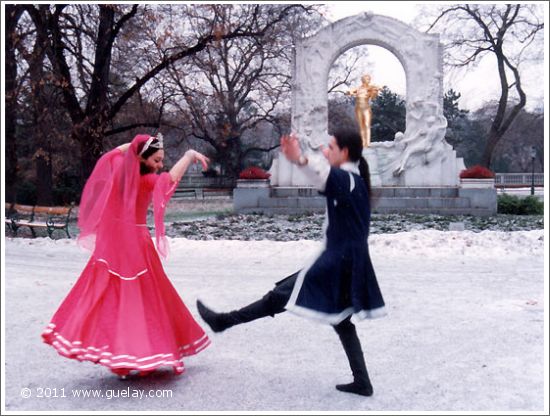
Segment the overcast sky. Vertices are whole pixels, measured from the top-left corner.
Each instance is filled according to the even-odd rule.
[[[444,86],[445,91],[451,87],[462,94],[459,104],[461,107],[473,110],[481,106],[485,101],[498,98],[499,94],[499,81],[496,72],[496,62],[491,55],[482,60],[476,69],[469,69],[461,72],[445,69]],[[420,6],[427,6],[425,3],[421,5],[410,2],[370,2],[326,2],[330,13],[327,17],[334,21],[365,11],[370,11],[377,14],[390,16],[410,24],[418,14]],[[375,66],[367,69],[372,75],[373,83],[380,85],[386,85],[393,91],[405,96],[406,88],[405,73],[400,63],[392,53],[383,48],[376,46],[368,46],[369,55]],[[527,107],[532,108],[544,101],[544,92],[548,90],[548,74],[547,70],[548,64],[546,54],[545,57],[546,62],[535,67],[531,67],[529,72],[521,79],[528,98]],[[548,50],[548,30],[545,26],[545,50]],[[548,6],[545,5],[545,22],[548,16]],[[545,79],[545,89],[541,84],[541,79]],[[432,2],[435,8],[437,2]]]

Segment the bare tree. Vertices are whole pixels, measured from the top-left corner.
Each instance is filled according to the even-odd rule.
[[[18,117],[16,103],[18,94],[17,79],[16,49],[20,39],[17,33],[17,25],[24,11],[22,6],[9,4],[5,6],[5,62],[5,139],[6,163],[5,170],[6,186],[5,193],[7,201],[15,201],[15,186],[18,176],[16,142],[16,121]]]
[[[540,53],[544,24],[542,20],[543,13],[540,5],[526,4],[458,4],[443,7],[427,31],[434,29],[443,34],[449,64],[457,66],[466,66],[477,63],[484,55],[492,54],[496,60],[498,75],[500,82],[500,95],[497,108],[490,128],[481,161],[487,167],[491,166],[494,150],[500,140],[509,128],[526,103],[526,94],[522,87],[520,65],[530,59],[529,54],[533,52]],[[536,60],[541,56],[535,56]]]
[[[50,73],[45,61],[46,50],[44,49],[46,32],[36,31],[34,41],[27,51],[24,44],[20,45],[21,54],[28,63],[28,95],[30,99],[30,106],[32,117],[31,122],[38,133],[34,135],[35,143],[35,150],[32,158],[35,165],[36,191],[36,203],[42,205],[52,205],[53,201],[52,189],[53,185],[52,152],[52,142],[56,136],[56,123],[52,119],[54,115],[49,106],[52,102],[49,96],[52,92],[51,83],[46,75]]]
[[[148,52],[152,45],[150,40],[155,36],[157,43],[163,35],[163,21],[157,10],[166,6],[100,4],[96,5],[35,5],[29,4],[24,6],[34,22],[37,32],[44,33],[46,55],[50,61],[55,85],[62,91],[65,108],[72,122],[71,138],[80,144],[82,167],[82,182],[88,176],[103,150],[103,139],[121,109],[150,81],[175,62],[195,55],[213,43],[240,37],[262,37],[291,11],[300,5],[289,5],[282,7],[275,14],[267,16],[260,13],[261,5],[251,5],[250,13],[242,20],[231,25],[223,25],[223,5],[173,5],[188,14],[201,10],[202,21],[191,30],[186,30],[186,20],[180,21],[183,41],[175,45],[165,38],[166,47],[162,56],[155,56]],[[126,70],[113,71],[114,61],[126,63]],[[158,120],[151,121],[145,120],[144,125],[158,124]],[[113,85],[117,74],[119,85]],[[116,131],[123,131],[124,126],[118,126]],[[133,123],[128,129],[136,127]]]
[[[256,37],[219,39],[188,60],[175,63],[169,71],[175,90],[179,95],[172,103],[183,117],[190,135],[207,143],[212,147],[215,158],[222,166],[225,175],[236,179],[243,166],[243,160],[250,151],[268,152],[279,145],[273,141],[255,137],[251,140],[244,140],[262,123],[277,124],[281,114],[289,104],[290,82],[290,65],[295,37],[314,27],[312,21],[320,22],[320,17],[312,6],[299,6],[290,11],[286,5],[225,5],[219,9],[219,24],[228,27],[234,27],[251,16],[260,21],[268,21],[274,16],[281,16],[278,22],[265,31],[261,39]]]

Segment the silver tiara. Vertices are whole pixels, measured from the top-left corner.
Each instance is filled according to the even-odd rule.
[[[150,147],[161,149],[163,149],[163,135],[160,133],[159,133],[155,136],[151,138],[155,139],[155,137],[158,141],[159,142],[150,145]]]
[[[155,136],[150,136],[143,147],[139,155],[141,156],[142,155],[146,152],[148,148],[163,149],[163,137],[161,133],[159,133]],[[155,139],[159,140],[155,143],[153,143],[153,139],[154,141]]]

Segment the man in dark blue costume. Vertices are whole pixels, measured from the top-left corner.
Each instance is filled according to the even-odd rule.
[[[359,319],[380,317],[385,315],[385,306],[371,261],[367,242],[370,222],[370,180],[368,166],[362,155],[362,138],[356,131],[342,130],[334,133],[327,148],[322,151],[327,161],[315,154],[303,156],[296,136],[282,136],[281,141],[281,151],[289,161],[297,165],[327,199],[327,213],[325,223],[325,243],[321,252],[310,265],[281,281],[261,299],[241,309],[226,313],[217,313],[208,308],[198,299],[197,304],[199,314],[214,332],[221,332],[232,326],[279,313],[288,310],[300,315],[320,320],[333,326],[339,336],[347,356],[354,378],[353,383],[336,385],[337,390],[368,396],[373,395],[373,388],[369,378],[360,342],[351,318],[354,314]]]

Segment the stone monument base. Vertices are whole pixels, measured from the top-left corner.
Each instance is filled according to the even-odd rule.
[[[381,214],[402,213],[487,216],[497,214],[497,196],[495,188],[481,188],[473,189],[457,187],[373,187],[372,212]],[[268,188],[235,188],[233,197],[235,213],[300,214],[325,211],[326,199],[318,193],[314,187],[283,187],[279,186]]]
[[[373,188],[372,211],[376,213],[414,213],[423,214],[487,216],[497,214],[497,194],[495,188],[466,189],[458,187],[391,187]]]

